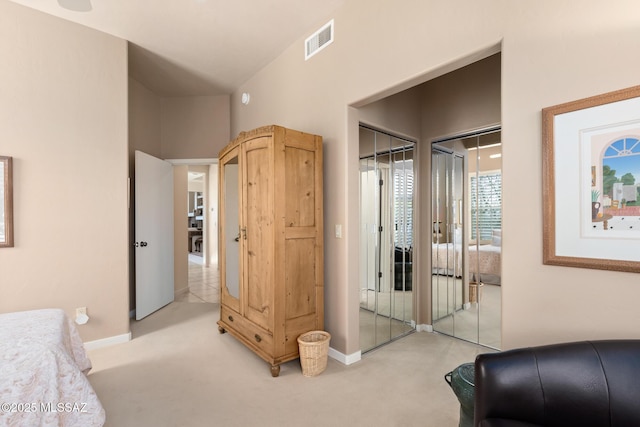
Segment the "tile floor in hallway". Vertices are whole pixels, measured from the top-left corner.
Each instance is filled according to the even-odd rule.
[[[220,290],[219,271],[216,265],[204,266],[202,257],[193,254],[189,254],[189,291],[176,298],[176,301],[185,302],[204,303],[202,302],[213,303],[219,303],[219,298]]]

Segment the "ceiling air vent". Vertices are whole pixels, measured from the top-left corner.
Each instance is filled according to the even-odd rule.
[[[305,40],[305,60],[307,60],[314,55],[326,47],[333,42],[334,36],[334,21],[332,20],[321,28]]]

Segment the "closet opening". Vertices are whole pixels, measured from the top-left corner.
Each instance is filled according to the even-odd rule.
[[[461,267],[469,274],[471,247],[484,246],[492,241],[492,234],[500,241],[501,226],[491,225],[489,236],[483,230],[479,240],[472,240],[470,187],[471,181],[482,190],[486,183],[497,179],[487,174],[484,155],[493,155],[492,163],[501,159],[488,151],[500,148],[485,146],[483,133],[499,135],[501,112],[501,63],[500,44],[477,54],[446,67],[452,71],[422,75],[411,88],[405,83],[394,92],[391,88],[355,104],[349,120],[349,134],[358,138],[358,167],[353,159],[350,181],[361,189],[358,199],[349,202],[350,210],[360,216],[357,242],[360,253],[351,262],[358,262],[358,280],[353,282],[350,291],[351,311],[358,305],[359,320],[358,329],[360,353],[364,353],[390,340],[389,318],[382,315],[383,303],[397,296],[375,295],[391,287],[384,281],[400,269],[390,267],[389,260],[396,255],[395,246],[386,234],[389,209],[379,207],[390,200],[387,194],[379,188],[377,175],[388,173],[390,139],[394,137],[415,144],[398,143],[412,159],[415,181],[412,191],[412,242],[407,252],[397,251],[399,260],[403,256],[410,261],[411,290],[404,290],[405,300],[411,293],[405,325],[417,331],[433,331],[494,348],[501,347],[501,287],[491,283],[487,275],[476,275],[477,283],[460,273],[448,275],[446,270]],[[437,164],[432,150],[438,148],[441,161],[450,154],[449,164],[465,171],[454,183],[466,192],[448,205],[442,204],[443,212],[435,212],[432,181],[438,178],[432,170]],[[465,239],[461,246],[467,258],[450,267],[439,267],[431,257],[437,257],[437,246]],[[453,220],[454,211],[460,223],[457,236],[452,224],[446,231],[444,212]],[[479,195],[479,205],[472,214],[484,220],[483,195]],[[470,179],[471,163],[480,165],[478,177]],[[473,137],[479,137],[481,148],[473,150]],[[462,149],[454,149],[450,144],[462,139]],[[466,315],[476,311],[476,316],[466,324]],[[437,268],[444,268],[444,274],[437,274]],[[464,327],[468,327],[469,335],[462,334]],[[409,268],[405,265],[403,270],[406,278]],[[447,172],[442,172],[441,183]],[[494,170],[501,171],[501,164]]]

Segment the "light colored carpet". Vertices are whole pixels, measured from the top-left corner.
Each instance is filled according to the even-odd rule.
[[[279,378],[271,378],[269,365],[228,334],[219,334],[216,325],[219,315],[219,305],[208,303],[175,302],[142,320],[132,322],[133,341],[88,352],[94,366],[88,377],[107,412],[106,427],[223,426],[310,426],[413,426],[454,427],[458,425],[459,403],[443,377],[462,363],[473,361],[477,354],[488,350],[463,341],[432,333],[415,333],[364,355],[361,361],[348,367],[330,358],[326,371],[317,377],[309,378],[302,375],[298,360],[283,364]]]

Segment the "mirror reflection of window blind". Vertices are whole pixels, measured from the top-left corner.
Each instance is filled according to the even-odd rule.
[[[478,175],[472,175],[470,178],[471,232],[471,238],[476,240],[478,231],[480,235],[479,240],[491,240],[492,236],[492,229],[501,229],[501,220],[502,216],[501,209],[501,172],[494,172]],[[476,223],[478,226],[476,230]]]
[[[394,214],[395,222],[394,243],[396,247],[409,249],[413,244],[413,160],[403,160],[394,162],[394,174],[393,178],[394,192]]]

